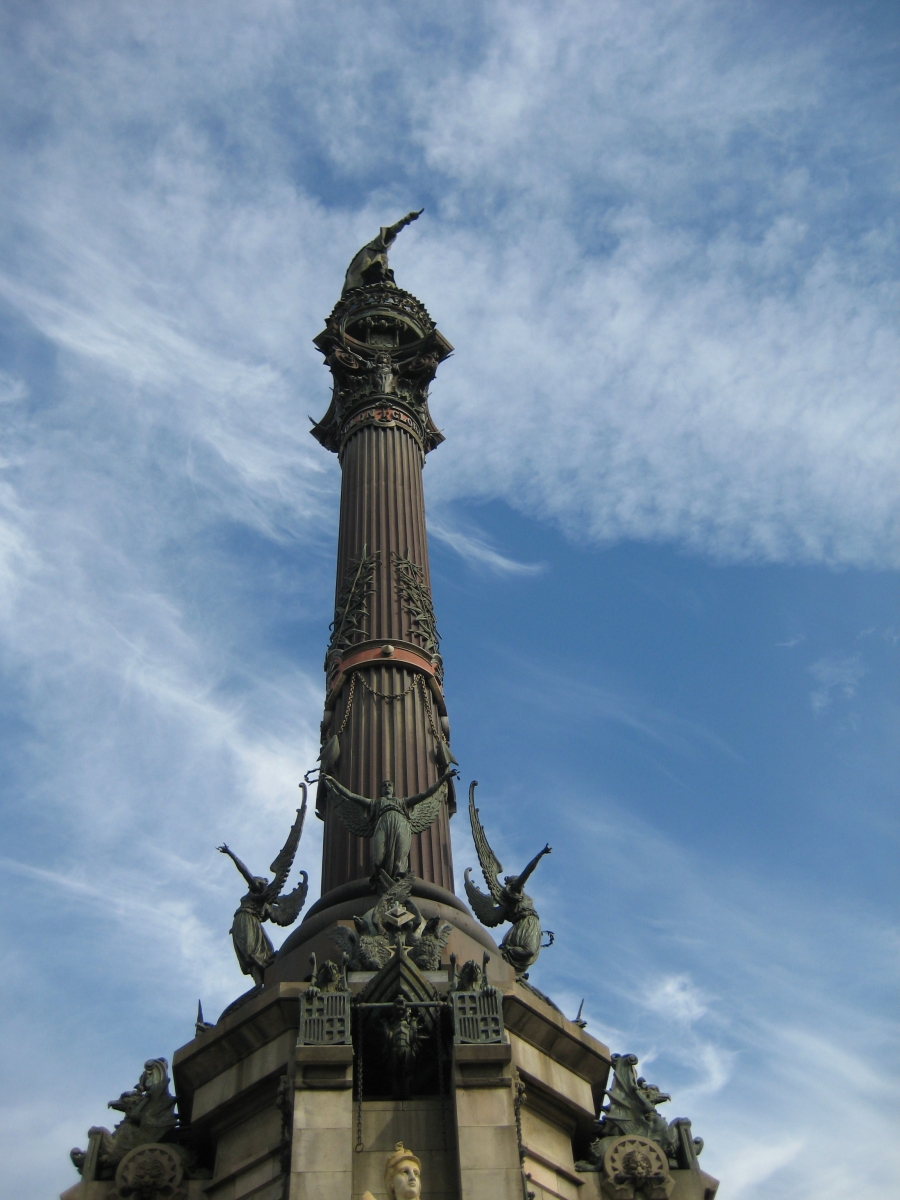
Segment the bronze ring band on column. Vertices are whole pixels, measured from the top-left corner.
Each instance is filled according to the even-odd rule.
[[[429,657],[419,649],[408,644],[390,644],[379,642],[361,645],[350,650],[335,666],[337,673],[329,687],[325,708],[331,709],[345,681],[347,675],[354,670],[371,666],[394,666],[398,668],[417,671],[425,676],[436,699],[441,716],[447,713],[442,692],[435,675],[435,669]]]
[[[351,436],[367,425],[374,425],[385,428],[396,427],[402,428],[413,437],[424,457],[424,446],[423,433],[418,421],[392,398],[386,396],[383,401],[365,407],[348,418],[341,429],[339,457],[340,461],[347,442]]]

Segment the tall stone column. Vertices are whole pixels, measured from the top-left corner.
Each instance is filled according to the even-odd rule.
[[[325,662],[326,699],[322,728],[322,766],[350,791],[371,798],[378,796],[383,780],[391,779],[398,796],[414,795],[434,784],[449,762],[449,726],[442,690],[442,663],[431,595],[422,478],[425,455],[443,440],[428,411],[428,387],[440,362],[453,351],[418,300],[395,286],[387,267],[376,263],[367,276],[349,277],[342,296],[316,341],[334,378],[334,393],[327,414],[311,431],[322,445],[338,454],[343,472],[334,620]],[[369,877],[373,869],[371,840],[353,836],[331,812],[322,786],[316,809],[325,822],[322,874],[323,896],[341,885]],[[454,890],[448,818],[454,807],[452,784],[447,803],[429,829],[413,836],[409,867],[421,880]]]

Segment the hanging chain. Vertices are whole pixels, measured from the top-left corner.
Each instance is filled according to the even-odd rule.
[[[355,1152],[362,1152],[364,1148],[362,1133],[362,1108],[363,1086],[363,1048],[362,1025],[362,1008],[357,1005],[357,1134]]]
[[[354,671],[350,677],[350,689],[341,724],[337,732],[339,736],[345,732],[354,698],[357,679],[366,690],[375,698],[391,702],[404,699],[417,687],[421,689],[423,701],[430,729],[437,743],[445,740],[437,727],[427,684],[423,675],[418,672],[414,673],[410,683],[402,692],[391,694],[384,693],[372,687],[360,673]]]
[[[424,678],[421,674],[417,674],[416,679],[421,686],[424,704],[432,733],[435,738],[439,742],[443,740],[436,727],[427,685]]]
[[[525,1171],[525,1147],[523,1142],[521,1112],[526,1093],[525,1085],[521,1081],[518,1068],[513,1067],[514,1108],[517,1138],[521,1169],[521,1177],[523,1193],[523,1200],[535,1200],[536,1193],[528,1188],[531,1181],[530,1173]]]
[[[405,698],[412,690],[416,686],[417,674],[415,674],[410,684],[403,692],[394,694],[387,694],[379,691],[370,686],[361,675],[360,680],[363,686],[373,697],[389,701],[395,701]]]
[[[339,737],[344,731],[347,724],[354,697],[357,674],[353,673],[350,679],[350,688],[346,706],[341,725],[337,732]]]

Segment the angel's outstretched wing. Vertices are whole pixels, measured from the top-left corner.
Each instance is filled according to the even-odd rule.
[[[479,819],[479,810],[474,807],[474,790],[477,785],[477,781],[473,781],[470,786],[469,793],[469,815],[473,839],[481,868],[491,896],[496,903],[500,901],[502,889],[498,878],[503,870],[502,865],[490,847],[484,830]]]
[[[492,897],[482,892],[470,881],[469,874],[472,868],[467,868],[464,876],[465,888],[468,900],[475,914],[482,924],[489,927],[497,926],[507,920],[505,907],[494,903]]]
[[[303,791],[302,807],[297,810],[297,816],[285,844],[270,867],[274,877],[266,889],[266,898],[273,902],[278,897],[287,880],[296,852],[300,839],[305,819],[307,803],[307,790],[305,785],[301,784]]]
[[[417,804],[412,810],[409,817],[411,831],[414,835],[423,832],[429,828],[438,815],[440,809],[446,798],[447,792],[446,782],[431,796]]]
[[[452,925],[444,920],[441,916],[436,916],[427,921],[424,928],[422,937],[429,937],[433,939],[438,946],[442,949],[446,946],[453,931]]]
[[[370,811],[366,811],[353,801],[349,800],[333,787],[329,777],[324,777],[330,801],[336,814],[351,834],[363,838],[371,838],[374,834],[376,822]]]
[[[352,961],[359,947],[359,937],[357,933],[341,925],[336,925],[328,931],[328,935],[331,940],[337,944],[341,951],[347,953]]]
[[[302,880],[288,895],[275,898],[268,904],[270,919],[279,926],[289,926],[296,920],[305,902],[308,890],[308,877],[306,871],[301,871]]]

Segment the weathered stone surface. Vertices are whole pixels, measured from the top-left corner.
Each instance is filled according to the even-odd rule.
[[[608,1048],[520,984],[516,984],[504,997],[504,1017],[507,1029],[541,1050],[551,1059],[566,1067],[589,1082],[598,1108],[609,1077],[611,1056]]]
[[[592,1120],[596,1111],[590,1082],[514,1033],[510,1033],[513,1056],[520,1073],[528,1087],[538,1086],[542,1092],[550,1096],[565,1110],[572,1110],[576,1116]]]
[[[331,1200],[335,1197],[349,1197],[352,1186],[353,1147],[352,1132],[353,1110],[352,1099],[353,1051],[351,1046],[299,1046],[296,1050],[293,1102],[290,1172],[287,1200]]]

